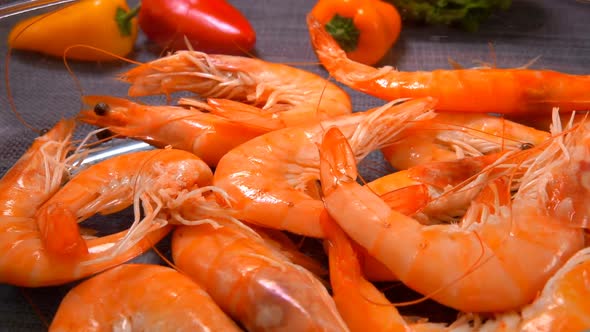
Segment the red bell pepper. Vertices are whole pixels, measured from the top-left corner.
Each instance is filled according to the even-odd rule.
[[[148,38],[165,48],[174,50],[187,49],[185,35],[193,49],[209,53],[236,54],[248,52],[254,47],[256,39],[255,31],[245,16],[236,8],[225,0],[143,0],[140,8],[138,23]]]

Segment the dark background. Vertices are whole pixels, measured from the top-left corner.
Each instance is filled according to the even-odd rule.
[[[530,68],[543,68],[578,74],[590,74],[590,3],[573,0],[514,1],[511,10],[493,15],[475,34],[444,27],[404,26],[400,39],[380,64],[391,64],[404,71],[450,68],[449,58],[467,67],[479,65],[478,61],[494,63],[499,67],[520,67],[539,55],[540,57]],[[73,117],[81,109],[80,94],[61,60],[32,53],[13,52],[9,66],[9,79],[17,111],[26,122],[37,128],[50,128],[62,117]],[[268,61],[289,63],[326,76],[326,72],[319,66],[309,41],[304,17],[315,4],[315,0],[288,1],[274,0],[231,0],[250,21],[257,32],[257,45],[253,55]],[[68,287],[25,289],[0,284],[0,331],[46,331],[43,319],[49,322]],[[4,78],[6,69],[1,63],[0,75],[0,175],[4,174],[27,148],[37,134],[19,122],[9,106]],[[73,68],[86,94],[105,94],[125,96],[126,87],[113,78],[133,65],[121,62],[90,64],[71,63]],[[148,61],[159,56],[141,34],[131,58],[140,61]],[[379,105],[382,101],[347,89],[351,94],[356,112]],[[7,54],[6,37],[11,27],[24,15],[0,20],[0,54]],[[374,153],[365,170],[368,177],[377,176],[385,167]],[[139,261],[154,261],[156,256],[151,252]],[[89,128],[81,125],[76,136],[81,137]],[[0,1],[1,6],[11,1]]]

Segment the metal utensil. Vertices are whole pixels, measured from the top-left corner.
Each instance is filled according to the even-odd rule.
[[[67,4],[79,0],[31,0],[27,1],[20,1],[1,6],[0,9],[0,19],[2,19],[40,9],[56,6]]]

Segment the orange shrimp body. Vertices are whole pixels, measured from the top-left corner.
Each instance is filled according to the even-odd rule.
[[[590,110],[590,75],[571,75],[554,71],[521,69],[469,69],[402,72],[388,66],[377,69],[348,59],[346,54],[313,16],[309,15],[307,20],[312,44],[321,63],[336,80],[356,90],[387,100],[431,96],[438,99],[437,110],[453,112],[534,113],[550,113],[553,107],[559,107],[563,112]]]
[[[225,191],[232,199],[232,206],[236,212],[235,218],[274,229],[288,230],[294,233],[315,237],[321,237],[322,233],[318,218],[323,206],[317,190],[316,183],[319,178],[319,155],[317,145],[321,140],[325,128],[336,126],[355,142],[355,152],[359,159],[367,155],[370,151],[391,143],[409,120],[424,118],[430,115],[429,111],[434,104],[432,99],[426,98],[396,105],[389,103],[375,110],[343,116],[312,125],[294,127],[273,131],[253,139],[235,148],[222,157],[214,174],[214,185]]]
[[[350,240],[334,220],[324,210],[320,221],[326,235],[327,250],[329,258],[330,280],[332,288],[334,301],[351,332],[375,331],[392,332],[427,331],[446,331],[444,324],[424,323],[410,324],[406,322],[396,309],[383,294],[373,284],[366,280],[361,270],[358,254],[354,249]]]
[[[172,243],[172,254],[176,265],[203,286],[221,308],[235,319],[239,321],[250,331],[348,331],[325,287],[308,271],[292,263],[251,230],[226,221],[215,221],[216,225],[180,226],[174,233]]]
[[[443,113],[437,112],[433,119],[417,123],[406,130],[401,134],[403,138],[394,144],[381,149],[385,157],[393,167],[399,170],[434,161],[449,161],[467,157],[475,157],[503,151],[510,151],[530,148],[538,145],[549,138],[549,132],[528,127],[496,116],[483,114],[461,113]]]
[[[268,62],[257,59],[237,56],[208,54],[192,51],[179,51],[173,54],[139,66],[123,74],[122,79],[131,84],[128,92],[129,96],[142,96],[160,94],[169,94],[179,91],[191,91],[203,97],[223,98],[247,103],[271,112],[277,112],[283,110],[313,110],[319,119],[329,118],[336,115],[347,114],[352,111],[350,98],[344,90],[313,73],[282,64]]]
[[[483,321],[478,316],[471,320],[477,331],[496,332],[510,332],[514,331],[527,332],[549,331],[554,332],[585,331],[590,328],[590,285],[588,281],[588,276],[590,272],[590,248],[587,247],[579,251],[568,260],[547,282],[543,289],[534,301],[517,312],[512,312],[497,314],[494,318]]]
[[[548,331],[561,332],[586,330],[590,328],[590,284],[589,280],[590,270],[590,248],[584,248],[577,253],[549,280],[540,295],[533,303],[522,310],[523,321],[520,330],[525,332],[542,331]]]
[[[0,215],[16,217],[32,217],[39,206],[59,188],[66,174],[66,155],[70,150],[70,141],[74,128],[74,120],[60,120],[55,127],[42,136],[38,137],[24,154],[3,177],[0,183]]]
[[[391,208],[405,215],[412,217],[422,224],[427,225],[456,222],[463,216],[471,203],[485,187],[485,183],[489,180],[488,176],[482,178],[478,181],[472,181],[475,177],[502,157],[502,152],[485,156],[466,158],[451,161],[431,162],[389,174],[370,182],[366,186],[377,195]],[[366,278],[372,281],[391,281],[398,280],[389,269],[366,252],[363,247],[355,248],[362,257],[361,264]],[[457,186],[471,181],[470,186],[456,190]]]
[[[157,147],[169,146],[194,153],[213,168],[222,156],[232,148],[267,131],[235,122],[215,115],[202,112],[196,109],[188,109],[176,106],[159,106],[141,105],[125,99],[107,96],[87,96],[83,99],[88,105],[93,105],[94,109],[82,111],[77,118],[81,121],[93,125],[107,128],[112,132],[120,135],[145,141]]]
[[[333,128],[326,135],[322,144],[321,177],[325,206],[330,214],[349,236],[385,265],[407,286],[445,305],[465,312],[494,312],[518,309],[532,300],[552,274],[564,264],[566,260],[585,245],[583,230],[568,226],[563,216],[557,216],[547,210],[547,197],[542,194],[553,179],[574,187],[582,187],[577,177],[562,177],[563,169],[575,169],[589,154],[577,153],[575,159],[573,153],[579,141],[575,139],[566,143],[556,138],[526,161],[530,172],[524,175],[518,192],[513,201],[506,203],[502,196],[510,197],[506,187],[496,191],[497,202],[473,203],[460,224],[426,226],[392,209],[374,193],[356,182],[356,169],[354,156],[343,135]],[[574,136],[582,135],[590,137],[590,130],[572,132]],[[560,200],[565,203],[569,198],[561,196]],[[564,158],[569,154],[571,159]]]
[[[4,176],[0,181],[0,208],[2,212],[0,216],[0,251],[2,255],[0,259],[0,283],[29,287],[57,285],[80,279],[105,269],[122,263],[144,252],[166,235],[169,229],[165,227],[149,233],[134,245],[116,255],[107,257],[105,252],[124,236],[123,232],[99,238],[85,238],[85,245],[90,254],[83,258],[70,258],[56,257],[48,253],[41,240],[41,234],[33,217],[41,204],[48,199],[59,189],[65,174],[65,155],[73,127],[73,121],[63,119],[50,131],[35,141],[30,148]]]
[[[111,255],[111,249],[124,238],[127,232],[125,231],[98,238],[90,237],[84,239],[89,254],[83,257],[57,257],[45,249],[35,219],[0,216],[0,250],[3,254],[0,260],[0,282],[25,287],[41,287],[59,285],[78,280],[125,262],[147,251],[164,237],[170,231],[170,227],[164,227],[151,231],[129,248],[121,251],[115,255]]]
[[[174,200],[191,191],[210,184],[212,179],[212,173],[209,167],[200,159],[191,153],[179,150],[166,149],[137,152],[112,158],[87,168],[79,173],[42,205],[36,215],[37,222],[45,245],[48,251],[60,255],[82,256],[88,253],[84,240],[79,232],[77,223],[99,212],[106,214],[117,212],[141,201],[147,214],[140,223],[138,219],[129,231],[127,247],[152,230],[166,225],[166,221],[158,216],[162,209],[170,208],[175,202]],[[138,210],[136,216],[140,215]]]
[[[126,264],[114,268],[81,283],[68,292],[61,303],[49,329],[52,332],[81,331],[230,331],[241,331],[231,319],[227,317],[204,290],[197,284],[184,275],[172,269],[163,266],[142,264]]]

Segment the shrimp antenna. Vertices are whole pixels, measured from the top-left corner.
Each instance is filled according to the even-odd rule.
[[[397,307],[402,306],[409,306],[421,303],[427,300],[432,299],[433,296],[443,291],[447,288],[459,282],[488,261],[493,257],[491,255],[484,259],[485,250],[483,241],[477,232],[473,231],[472,234],[477,237],[480,244],[481,249],[481,253],[477,260],[463,273],[453,280],[447,284],[442,286],[423,296],[415,300],[399,302],[393,302],[390,304]]]
[[[46,328],[49,328],[50,325],[48,320],[37,305],[34,302],[32,298],[25,288],[21,287],[19,287],[21,294],[25,299],[30,306]]]
[[[316,116],[317,117],[323,97],[330,79],[332,79],[332,75],[328,73],[328,77],[324,80],[324,84],[323,86],[315,108]],[[320,127],[325,135],[326,130],[327,131],[322,121],[319,121],[319,122]],[[318,144],[318,151],[320,147],[320,144]]]
[[[85,49],[89,49],[101,53],[106,54],[116,59],[118,59],[131,64],[139,65],[143,64],[141,62],[133,60],[93,46],[84,44],[75,44],[66,48],[62,56],[62,59],[65,67],[73,81],[80,95],[80,96],[84,96],[84,90],[82,84],[69,64],[67,54],[74,49],[78,49],[82,48]]]
[[[488,42],[488,45],[490,52],[492,60],[492,68],[497,68],[497,54],[495,50],[495,47],[493,42]]]
[[[11,54],[12,54],[12,48],[13,47],[9,46],[5,59],[5,65],[4,63],[5,71],[5,76],[4,78],[6,87],[7,99],[11,110],[21,124],[22,124],[27,128],[34,131],[38,134],[42,134],[42,131],[34,127],[27,122],[17,110],[12,91],[10,83],[10,75],[9,71]]]
[[[152,244],[151,248],[165,263],[165,264],[178,271],[184,274],[185,274],[178,266],[161,252],[161,250],[156,247],[155,244]]]
[[[11,45],[12,40],[8,40],[8,49],[6,54],[4,66],[5,68],[5,73],[4,78],[6,87],[7,97],[9,104],[11,110],[18,120],[20,122],[27,128],[37,133],[37,134],[41,134],[42,130],[36,128],[29,124],[22,116],[17,110],[12,91],[10,83],[10,61],[12,54],[13,49]],[[40,16],[36,19],[31,22],[20,31],[16,35],[13,39],[14,40],[18,39],[25,30],[31,26],[51,15],[54,14],[60,10],[48,13]]]
[[[543,56],[539,55],[533,58],[523,65],[519,67],[516,68],[518,69],[528,69],[530,67],[540,59]]]

